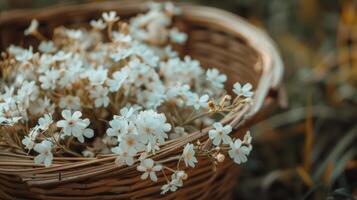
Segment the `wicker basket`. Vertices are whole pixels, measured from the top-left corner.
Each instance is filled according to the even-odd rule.
[[[146,180],[141,180],[135,165],[130,167],[119,167],[114,163],[115,155],[95,158],[55,158],[52,166],[48,168],[35,166],[32,159],[27,156],[11,152],[9,147],[4,146],[0,140],[0,199],[68,199],[72,200],[83,199],[163,199],[230,199],[240,169],[229,159],[218,165],[217,171],[213,171],[209,161],[203,158],[199,160],[199,165],[194,168],[185,169],[189,177],[185,182],[184,187],[175,192],[160,196],[160,189],[165,181],[163,174],[159,173],[157,183]],[[184,11],[177,21],[177,25],[189,35],[189,40],[180,51],[200,61],[202,65],[208,67],[213,66],[229,76],[226,90],[230,91],[234,82],[249,82],[253,84],[255,92],[253,104],[237,108],[223,119],[221,123],[230,123],[235,129],[235,136],[240,136],[247,128],[252,120],[266,103],[266,98],[270,90],[277,88],[281,80],[283,68],[281,60],[271,40],[261,31],[236,16],[221,10],[201,6],[185,5],[179,5]],[[33,17],[40,21],[40,31],[50,37],[50,34],[55,27],[60,25],[71,26],[83,26],[83,23],[100,16],[103,11],[116,10],[123,20],[145,10],[146,5],[141,3],[105,2],[107,3],[92,3],[80,5],[53,7],[41,10],[27,10],[4,12],[0,14],[0,46],[2,51],[12,43],[27,45],[37,43],[30,38],[24,39],[23,32]],[[182,153],[183,146],[189,142],[203,141],[207,139],[207,132],[211,127],[207,127],[200,132],[191,133],[189,136],[166,142],[152,159],[165,159]],[[175,165],[176,161],[166,163],[168,166]]]

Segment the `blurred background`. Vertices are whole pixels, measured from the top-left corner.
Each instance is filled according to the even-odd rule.
[[[284,89],[287,97],[287,106],[283,108],[274,108],[265,113],[267,117],[252,128],[254,143],[254,149],[249,162],[244,165],[235,192],[235,199],[257,199],[261,200],[280,199],[357,199],[357,0],[202,0],[186,0],[178,2],[188,2],[222,8],[244,17],[250,22],[263,29],[275,40],[280,50],[285,66]],[[80,3],[89,2],[86,0],[0,0],[0,11],[22,8],[37,8],[60,4]]]

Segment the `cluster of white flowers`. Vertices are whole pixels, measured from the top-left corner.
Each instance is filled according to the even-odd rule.
[[[138,164],[137,170],[143,173],[141,178],[157,181],[157,173],[164,173],[168,183],[162,187],[162,193],[174,191],[183,186],[183,181],[189,176],[180,168],[180,161],[184,162],[185,167],[195,167],[198,163],[196,156],[212,156],[219,162],[223,162],[225,152],[238,164],[245,162],[252,148],[250,133],[246,135],[243,141],[229,137],[233,127],[215,122],[238,105],[244,103],[249,103],[253,96],[252,87],[249,83],[243,85],[236,83],[232,91],[237,95],[233,100],[225,90],[226,76],[214,68],[205,70],[198,61],[188,56],[180,58],[170,45],[174,43],[184,44],[188,36],[173,26],[173,18],[181,12],[169,2],[164,4],[151,4],[148,12],[133,18],[128,23],[122,22],[115,11],[103,13],[102,18],[90,21],[91,29],[69,29],[62,26],[55,29],[52,40],[47,39],[37,30],[41,23],[34,19],[23,34],[39,38],[40,42],[37,48],[28,48],[12,45],[2,55],[1,67],[2,83],[0,87],[0,122],[1,134],[12,134],[21,139],[20,143],[11,146],[21,146],[26,153],[34,156],[34,164],[50,167],[54,156],[77,156],[94,157],[99,154],[115,154],[117,165],[130,165]],[[149,157],[160,149],[160,145],[169,140],[187,136],[191,132],[200,130],[203,126],[213,125],[214,130],[209,131],[209,140],[214,151],[204,151],[203,144],[188,144],[184,147],[182,155],[178,156],[178,169],[170,169],[171,181],[167,178],[165,172],[168,168],[162,162],[153,160]],[[8,129],[11,125],[19,128]],[[213,155],[207,155],[203,152],[209,152]]]
[[[116,147],[112,148],[112,152],[118,155],[116,162],[120,165],[124,164],[128,165],[132,165],[134,162],[134,156],[139,152],[143,152],[143,151],[155,153],[156,150],[160,150],[158,144],[162,144],[168,137],[167,132],[171,131],[171,125],[168,123],[166,123],[166,118],[164,114],[159,114],[153,110],[149,110],[139,111],[139,109],[134,109],[133,107],[127,108],[125,107],[120,111],[121,115],[119,116],[114,116],[114,119],[109,122],[110,128],[108,128],[106,132],[109,137],[113,137],[118,140],[118,145]]]

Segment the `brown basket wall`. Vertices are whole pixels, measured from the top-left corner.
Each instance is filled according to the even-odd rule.
[[[230,199],[240,169],[227,158],[224,163],[220,164],[214,173],[208,159],[199,159],[199,164],[193,169],[186,169],[189,177],[184,183],[184,187],[175,192],[160,196],[160,189],[165,180],[162,174],[158,174],[159,181],[155,183],[141,180],[135,165],[130,167],[119,167],[114,164],[115,155],[98,158],[54,158],[54,165],[49,168],[35,166],[32,159],[25,155],[11,152],[9,148],[2,146],[0,140],[0,198],[5,199],[69,199],[73,200],[80,199],[190,199]],[[215,67],[228,76],[227,90],[231,91],[233,83],[238,82],[244,83],[249,82],[254,85],[255,94],[253,104],[238,108],[223,119],[221,123],[229,123],[236,129],[235,136],[240,136],[246,131],[247,125],[246,121],[252,118],[261,109],[269,90],[277,88],[280,83],[283,69],[281,60],[271,40],[262,32],[238,17],[221,10],[201,6],[187,5],[179,5],[184,10],[177,23],[189,36],[189,40],[181,50],[183,54],[187,54],[198,60],[206,67]],[[58,25],[73,26],[80,26],[91,19],[99,17],[103,11],[116,10],[123,20],[145,10],[145,3],[139,3],[106,2],[107,3],[94,3],[79,5],[54,7],[41,10],[32,10],[4,12],[0,14],[0,47],[2,51],[11,44],[20,44],[27,45],[36,43],[35,39],[23,36],[23,32],[33,18],[40,20],[40,31],[50,37],[53,29]],[[201,132],[192,133],[187,137],[181,138],[165,143],[153,159],[162,159],[181,154],[184,144],[207,139],[207,132],[211,127],[207,127]],[[177,161],[174,161],[166,165],[175,165]]]

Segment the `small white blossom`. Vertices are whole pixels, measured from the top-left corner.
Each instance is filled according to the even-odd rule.
[[[67,53],[63,51],[59,51],[52,57],[53,61],[63,61],[68,59],[71,58],[72,54],[71,52],[67,52]]]
[[[169,191],[174,192],[178,189],[178,186],[177,186],[175,181],[170,181],[169,183],[165,184],[161,187],[161,191],[162,190],[160,194],[165,194]]]
[[[12,126],[17,123],[23,118],[21,117],[12,117],[8,118],[6,117],[0,116],[0,125],[3,125]]]
[[[249,154],[252,149],[253,148],[251,143],[252,141],[252,137],[250,131],[247,131],[247,132],[244,137],[243,142],[248,147],[249,151],[248,156]]]
[[[52,149],[52,144],[50,141],[44,140],[40,143],[35,145],[34,150],[40,154],[36,156],[34,160],[35,164],[39,165],[43,163],[46,166],[44,167],[48,167],[52,165],[53,155],[51,151]]]
[[[247,161],[247,155],[249,155],[250,151],[249,147],[245,146],[242,145],[242,141],[240,139],[236,139],[234,143],[231,143],[231,150],[228,151],[229,156],[233,159],[235,163],[239,164],[244,163]]]
[[[250,131],[247,131],[244,137],[243,142],[247,144],[251,144],[252,140],[252,137]]]
[[[186,166],[189,166],[193,168],[195,167],[195,163],[197,163],[198,162],[195,156],[194,146],[195,145],[187,143],[189,144],[186,144],[185,148],[184,148],[182,156],[183,156],[184,160]]]
[[[59,107],[63,109],[74,110],[80,110],[81,107],[80,98],[76,96],[66,95],[68,96],[64,96],[60,98]]]
[[[249,83],[244,84],[243,87],[242,87],[240,83],[236,82],[233,87],[233,92],[239,96],[243,96],[247,98],[251,98],[252,97],[254,93],[251,91],[252,87],[253,86]]]
[[[145,180],[146,179],[150,176],[150,179],[155,182],[157,182],[157,179],[156,172],[161,170],[162,168],[162,166],[160,165],[154,165],[154,161],[151,159],[146,159],[142,161],[141,161],[140,165],[137,168],[138,171],[145,172],[141,175],[141,179]]]
[[[95,106],[96,108],[103,107],[107,107],[109,104],[110,99],[109,99],[108,95],[109,91],[107,87],[97,86],[94,88],[95,89],[90,91],[90,97],[95,100]]]
[[[118,164],[120,166],[124,164],[130,166],[134,164],[134,159],[135,153],[132,152],[119,147],[115,147],[111,149],[112,152],[118,155],[115,161],[117,165]]]
[[[177,31],[179,30],[175,28],[171,30],[170,31],[170,36],[169,34],[171,41],[172,41],[176,43],[181,44],[185,43],[188,37],[186,33],[181,32]]]
[[[22,139],[22,144],[26,146],[24,147],[29,150],[33,149],[35,145],[35,141],[37,136],[38,136],[39,132],[39,126],[35,126],[35,127],[31,129],[29,135],[24,137],[23,141]]]
[[[38,123],[39,127],[42,131],[46,131],[50,126],[53,123],[52,116],[51,114],[46,114],[41,118],[39,119]]]
[[[96,86],[104,84],[104,83],[107,79],[107,76],[108,70],[100,68],[98,69],[89,71],[87,74],[88,77],[92,86]]]
[[[102,30],[106,28],[106,23],[104,23],[102,19],[97,19],[99,20],[92,20],[90,21],[90,25],[94,28],[100,30]]]
[[[177,190],[178,188],[183,186],[183,180],[186,180],[187,178],[187,174],[183,171],[175,171],[177,172],[173,173],[171,177],[173,179],[170,182],[162,186],[161,190],[162,190],[161,194],[164,194],[168,192],[169,191],[173,192]]]
[[[23,50],[19,53],[17,54],[15,58],[16,58],[17,61],[23,62],[27,63],[26,62],[33,58],[34,54],[33,53],[32,47],[31,47],[27,50]]]
[[[58,70],[53,69],[48,71],[47,71],[44,73],[46,74],[39,77],[39,81],[41,82],[41,88],[45,89],[46,90],[50,89],[53,90],[56,88],[56,84],[58,79],[60,76],[60,74]]]
[[[107,81],[111,92],[115,92],[119,90],[124,81],[126,80],[129,75],[129,70],[128,68],[124,68],[120,71],[117,71],[113,73],[113,80],[110,79]]]
[[[23,140],[22,139],[22,144],[25,145],[25,149],[26,149],[30,150],[34,148],[35,143],[34,140],[32,140],[29,136],[25,136]]]
[[[215,87],[220,89],[224,87],[224,83],[227,79],[226,75],[222,74],[220,74],[218,70],[214,68],[215,69],[208,69],[206,73],[206,77],[207,81],[208,81]]]
[[[57,122],[57,127],[63,128],[63,130],[64,136],[68,136],[72,135],[75,137],[82,143],[84,142],[84,136],[88,138],[92,138],[94,134],[93,130],[88,128],[87,128],[89,124],[89,119],[81,119],[79,118],[83,115],[80,111],[76,111],[72,114],[70,110],[66,110],[62,111],[62,116],[64,119]]]
[[[232,131],[232,127],[229,125],[223,126],[221,123],[217,122],[213,124],[213,127],[216,128],[209,131],[209,136],[212,141],[213,144],[217,146],[219,146],[223,140],[223,144],[229,144],[233,141],[232,140],[228,134]]]
[[[138,111],[142,109],[140,106],[134,105],[136,106],[125,107],[120,110],[120,114],[119,118],[123,119],[128,120],[133,118],[137,112]]]
[[[169,139],[171,140],[179,138],[185,136],[189,135],[188,134],[183,127],[180,127],[178,126],[174,128],[174,132],[169,135]]]
[[[38,20],[34,19],[32,19],[30,26],[24,31],[24,35],[29,35],[34,33],[37,32],[37,31],[39,24]]]
[[[158,141],[160,142],[164,142],[164,139],[168,137],[166,133],[167,132],[171,130],[171,125],[168,123],[166,123],[166,119],[165,115],[156,113],[156,112],[152,110],[149,110],[145,111],[141,111],[138,115],[135,122],[136,125],[139,133],[141,133],[140,137],[143,143],[145,144],[149,143],[154,144]]]
[[[127,126],[127,124],[128,122],[124,120],[116,119],[112,119],[114,120],[109,121],[110,129],[109,127],[106,131],[107,135],[113,137],[117,137],[119,141],[120,137],[119,137],[121,133],[125,126]]]
[[[40,51],[44,53],[50,53],[56,50],[56,47],[55,47],[53,42],[51,41],[41,41],[41,42],[38,48],[39,48]]]
[[[170,182],[162,186],[161,189],[162,190],[161,194],[164,194],[168,192],[168,191],[175,192],[178,188],[183,186],[183,180],[186,180],[187,178],[187,174],[183,171],[176,171],[176,172],[172,174]]]
[[[208,95],[204,95],[200,97],[196,94],[191,94],[193,95],[190,95],[187,101],[187,105],[190,106],[192,106],[196,109],[194,110],[199,110],[201,108],[206,108],[208,107],[208,103],[209,97]]]
[[[49,99],[46,97],[43,99],[37,99],[37,101],[35,101],[33,105],[30,109],[31,113],[35,114],[39,114],[48,113],[53,114],[55,110],[55,104],[51,103]]]
[[[120,138],[120,142],[119,146],[126,150],[131,154],[136,154],[137,152],[138,151],[143,150],[145,146],[140,142],[140,136],[135,134],[125,134]]]
[[[117,17],[117,13],[114,11],[109,11],[111,12],[106,12],[102,13],[102,16],[105,22],[109,23],[113,23],[118,20],[119,20],[119,17]]]
[[[131,35],[123,34],[118,32],[114,32],[113,35],[113,39],[115,42],[124,43],[131,44],[129,43],[133,42],[133,37],[132,39]]]
[[[93,152],[89,150],[84,150],[83,152],[82,150],[82,155],[85,157],[90,158],[94,158],[95,156],[94,152]]]
[[[185,172],[185,171],[180,170],[182,171],[177,171],[174,173],[173,173],[171,177],[173,181],[175,181],[177,186],[182,187],[183,185],[183,180],[185,180],[189,177],[188,176]]]
[[[83,32],[80,30],[73,29],[69,29],[67,30],[66,31],[67,35],[70,39],[77,40],[81,38],[82,36],[83,38]]]

